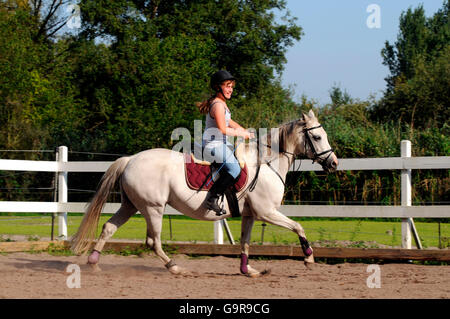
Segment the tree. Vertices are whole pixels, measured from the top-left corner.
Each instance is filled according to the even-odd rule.
[[[332,107],[334,109],[342,105],[345,105],[353,103],[353,100],[350,95],[346,90],[343,91],[339,86],[335,85],[333,85],[333,86],[329,91]]]
[[[387,87],[384,97],[374,108],[374,117],[380,120],[398,120],[416,127],[441,126],[448,121],[449,107],[448,99],[450,70],[448,64],[450,41],[450,29],[449,14],[450,4],[447,0],[439,10],[430,18],[426,18],[423,6],[419,6],[414,10],[410,8],[401,14],[397,41],[393,44],[386,42],[385,47],[382,51],[383,63],[389,68],[390,74],[386,79]]]
[[[179,127],[193,128],[194,119],[203,118],[196,109],[195,102],[208,97],[211,92],[209,88],[209,76],[219,68],[229,69],[239,80],[232,103],[237,106],[245,105],[247,98],[255,103],[263,88],[271,92],[280,89],[274,74],[281,71],[285,60],[284,54],[287,46],[295,39],[299,39],[301,30],[286,13],[287,25],[278,25],[271,10],[277,8],[284,9],[285,1],[244,1],[228,0],[219,2],[210,0],[194,1],[149,1],[123,0],[119,1],[85,0],[80,3],[82,19],[82,27],[72,59],[81,97],[89,111],[86,120],[87,134],[94,134],[105,143],[100,148],[117,153],[132,153],[146,148],[170,146],[170,136],[173,129]],[[267,108],[277,109],[280,105],[269,105],[264,102]]]
[[[300,38],[301,30],[287,12],[283,23],[276,22],[273,9],[285,10],[285,2],[269,0],[253,1],[226,0],[222,1],[204,0],[197,1],[85,0],[80,2],[82,21],[81,33],[55,37],[64,21],[62,6],[68,1],[17,1],[3,1],[1,40],[2,64],[0,86],[0,97],[6,106],[0,118],[1,123],[17,123],[17,129],[4,132],[16,132],[14,142],[29,129],[31,134],[19,140],[30,145],[23,148],[44,148],[64,144],[79,150],[128,154],[152,147],[170,147],[170,133],[177,127],[193,128],[194,119],[202,118],[194,103],[209,96],[209,75],[221,67],[230,70],[239,80],[232,103],[243,111],[234,114],[244,117],[258,105],[261,114],[281,113],[272,119],[282,118],[281,110],[295,110],[289,91],[281,87],[275,74],[282,71],[287,47]],[[9,146],[13,148],[20,147],[18,142]],[[263,96],[269,92],[277,96]],[[12,113],[17,121],[10,121]]]
[[[74,86],[70,85],[68,65],[58,53],[58,46],[50,46],[46,43],[34,41],[35,27],[31,21],[30,11],[19,6],[14,8],[2,6],[0,10],[0,129],[0,145],[6,149],[36,149],[54,146],[52,142],[57,134],[64,135],[80,122],[82,117],[73,100],[74,92]]]
[[[13,150],[51,150],[61,142],[76,141],[73,137],[80,135],[84,114],[77,107],[77,102],[74,98],[76,88],[71,80],[70,64],[66,64],[63,47],[65,42],[53,43],[49,41],[35,41],[36,30],[27,2],[8,1],[0,3],[0,149]],[[29,187],[39,187],[50,186],[51,180],[45,173],[35,174],[12,174],[4,174],[0,179],[0,187],[4,189],[19,188],[13,191],[5,191],[0,195],[3,200],[52,200],[51,193],[33,193],[22,189]],[[54,159],[54,153],[47,157],[50,153],[34,152],[19,153],[13,152],[1,152],[1,158],[38,159]]]
[[[70,0],[4,0],[0,2],[0,6],[5,10],[10,12],[23,11],[28,13],[28,23],[30,27],[31,35],[32,40],[36,42],[48,42],[56,39],[56,35],[66,24],[71,17],[71,13],[67,11],[68,6],[74,2]]]
[[[417,127],[421,128],[428,127],[442,127],[445,123],[449,124],[450,112],[450,46],[449,44],[437,58],[428,61],[422,56],[413,60],[413,64],[414,69],[409,79],[403,76],[399,76],[396,80],[393,92],[382,99],[377,110],[375,110],[391,119],[399,119],[401,122],[406,123],[412,128]]]
[[[294,40],[299,40],[301,35],[301,28],[295,24],[295,19],[286,12],[283,19],[287,24],[279,24],[275,21],[274,8],[283,11],[286,6],[285,1],[279,0],[242,1],[234,0],[215,1],[211,0],[193,0],[183,1],[179,0],[155,1],[122,0],[113,2],[104,0],[85,0],[80,3],[84,23],[83,34],[86,38],[106,37],[112,40],[113,46],[122,43],[131,37],[140,41],[146,41],[152,38],[163,39],[169,37],[185,36],[203,42],[212,42],[215,46],[210,62],[213,70],[225,68],[232,72],[239,80],[239,90],[235,93],[248,95],[257,92],[264,86],[274,79],[274,72],[280,73],[286,60],[285,55],[287,47],[291,45]]]
[[[441,8],[430,18],[426,18],[423,5],[418,6],[415,10],[410,8],[400,16],[399,31],[396,43],[390,44],[387,40],[384,47],[381,52],[383,59],[383,64],[388,66],[391,75],[386,79],[388,86],[388,90],[392,90],[395,85],[395,79],[400,76],[411,78],[414,72],[414,61],[417,57],[421,56],[429,61],[437,57],[449,43],[450,39],[450,27],[448,17],[450,7],[450,3],[446,0]]]

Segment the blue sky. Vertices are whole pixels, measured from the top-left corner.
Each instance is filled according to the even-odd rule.
[[[415,8],[422,3],[427,17],[432,15],[443,5],[443,0],[428,0],[424,1],[406,0],[374,0],[370,1],[356,0],[335,1],[331,0],[310,1],[302,0],[287,0],[287,8],[291,15],[298,18],[296,23],[302,27],[304,34],[301,39],[288,49],[286,56],[288,61],[282,75],[282,83],[286,86],[293,85],[296,100],[304,93],[309,99],[313,99],[321,104],[330,103],[329,92],[330,88],[335,84],[346,90],[353,98],[367,99],[371,93],[380,98],[385,87],[384,79],[388,74],[388,68],[382,64],[382,60],[380,52],[386,40],[393,44],[398,34],[398,24],[401,13],[410,7]],[[367,7],[372,4],[377,4],[380,10],[380,28],[368,28],[366,21],[375,11],[367,12]]]

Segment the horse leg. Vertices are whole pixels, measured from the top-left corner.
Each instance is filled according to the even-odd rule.
[[[146,243],[147,248],[153,249],[154,245],[153,236],[151,230],[150,230],[148,225],[149,225],[147,222],[147,229],[146,240],[145,245]]]
[[[147,214],[144,214],[147,226],[146,235],[146,239],[145,243],[146,247],[154,251],[154,239],[155,235],[152,227],[153,227],[149,217]]]
[[[161,236],[162,226],[164,207],[157,207],[159,208],[151,207],[146,207],[143,213],[147,223],[147,238],[146,242],[149,247],[153,249],[155,253],[161,260],[164,264],[167,269],[173,274],[186,274],[185,270],[175,264],[173,260],[168,257],[162,248]]]
[[[266,271],[260,272],[253,268],[248,264],[249,254],[249,248],[251,233],[254,222],[254,216],[244,216],[243,214],[241,225],[241,256],[240,254],[241,261],[240,270],[242,274],[252,277],[258,277],[263,274],[267,273]]]
[[[123,225],[132,216],[136,213],[137,209],[130,203],[124,202],[121,206],[119,210],[103,225],[102,232],[92,252],[88,258],[88,264],[95,266],[98,264],[101,252],[102,251],[107,240],[109,240],[121,225]]]
[[[307,266],[314,263],[313,250],[306,238],[306,236],[303,227],[298,223],[290,219],[274,208],[269,213],[260,215],[261,220],[265,221],[274,225],[280,226],[288,229],[296,233],[299,237],[300,243],[305,257],[304,261]]]

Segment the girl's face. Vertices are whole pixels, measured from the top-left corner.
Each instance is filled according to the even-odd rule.
[[[233,92],[234,86],[235,86],[235,82],[233,81],[225,81],[220,85],[222,90],[222,92],[224,96],[226,99],[230,99]]]

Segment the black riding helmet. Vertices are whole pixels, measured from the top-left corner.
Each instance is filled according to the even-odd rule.
[[[231,74],[231,73],[225,70],[222,70],[218,71],[212,75],[210,81],[210,85],[213,90],[218,93],[219,92],[224,93],[222,92],[221,91],[220,84],[227,80],[235,81],[235,79]]]

